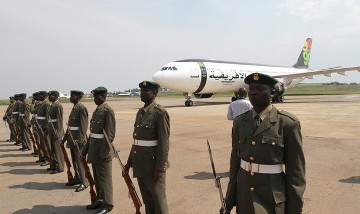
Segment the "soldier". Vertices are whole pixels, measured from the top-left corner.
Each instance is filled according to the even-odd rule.
[[[79,184],[79,187],[74,191],[79,192],[87,188],[89,184],[87,179],[85,175],[85,171],[83,166],[80,160],[81,157],[76,148],[76,143],[81,150],[87,139],[87,134],[86,134],[88,127],[88,111],[86,107],[80,102],[84,93],[81,91],[73,90],[69,93],[71,94],[70,100],[74,105],[68,119],[68,128],[62,142],[63,143],[67,142],[67,147],[70,148],[71,155],[73,167],[75,172],[74,181],[66,183],[67,186],[71,186]],[[69,134],[69,130],[71,131],[71,135],[74,139],[72,140]]]
[[[50,141],[49,140],[47,134],[47,127],[48,129],[47,119],[49,115],[50,103],[47,99],[48,95],[47,91],[39,91],[38,98],[38,99],[40,103],[37,109],[36,125],[38,129],[38,133],[40,138],[40,148],[43,154],[44,154],[43,159],[40,159],[35,162],[39,163],[43,162],[42,166],[49,164],[45,161],[50,158],[48,156],[52,154],[47,151],[51,149],[46,147],[50,146],[45,144]]]
[[[34,157],[41,156],[43,156],[43,154],[42,154],[39,146],[40,144],[40,139],[36,125],[37,109],[41,102],[38,100],[39,92],[34,92],[33,95],[32,103],[30,107],[30,112],[32,115],[32,119],[31,117],[30,123],[32,127],[33,132],[36,142],[34,142],[37,146],[37,151],[34,151]]]
[[[134,143],[131,150],[123,173],[128,173],[130,167],[133,167],[133,176],[137,178],[139,186],[147,214],[165,214],[169,213],[166,195],[166,171],[169,166],[168,158],[169,146],[170,125],[169,116],[166,110],[154,101],[158,93],[159,86],[156,82],[144,81],[139,84],[141,91],[141,101],[144,102],[144,106],[137,112],[133,133]]]
[[[31,150],[31,143],[29,134],[27,130],[29,127],[30,123],[29,118],[30,120],[30,107],[28,103],[26,101],[26,93],[22,93],[18,95],[20,103],[19,108],[19,116],[16,124],[19,127],[22,146],[21,150],[25,151],[30,150]]]
[[[237,213],[255,214],[266,214],[270,213],[283,214],[287,213],[292,214],[299,214],[302,212],[303,200],[303,195],[305,188],[305,160],[302,145],[302,139],[300,122],[295,116],[285,111],[278,109],[271,104],[272,97],[276,95],[276,90],[281,90],[281,83],[269,76],[258,73],[253,73],[245,78],[245,83],[249,85],[249,99],[253,106],[253,109],[237,117],[233,123],[232,149],[230,163],[230,176],[226,197],[226,203],[229,214],[233,206],[237,206]]]
[[[92,164],[94,179],[97,195],[97,201],[85,207],[90,210],[100,208],[96,214],[104,214],[110,212],[113,208],[113,194],[112,171],[112,163],[113,153],[110,153],[110,149],[104,135],[104,130],[112,144],[115,136],[116,125],[115,120],[115,115],[113,110],[106,101],[107,93],[107,89],[103,87],[98,87],[91,92],[94,97],[94,101],[97,106],[96,110],[93,113],[90,123],[90,137],[82,150],[82,154],[85,158],[87,154],[87,162]]]
[[[49,110],[48,125],[48,130],[51,146],[52,151],[53,153],[54,161],[50,166],[51,174],[54,174],[59,173],[64,171],[64,165],[65,163],[63,154],[60,147],[60,141],[64,135],[63,122],[63,108],[61,104],[58,99],[59,97],[59,92],[57,91],[48,91],[49,101],[52,103]]]
[[[14,104],[15,100],[13,96],[10,96],[9,98],[10,102],[9,106],[8,106],[4,116],[3,119],[5,121],[9,124],[10,134],[10,136],[8,140],[6,141],[15,141],[15,138],[14,125],[13,121],[11,117],[12,115],[12,111]]]
[[[14,125],[14,129],[16,132],[16,143],[15,141],[14,145],[20,145],[22,144],[20,136],[20,130],[18,126],[17,125],[19,117],[19,109],[20,103],[19,98],[19,94],[15,94],[14,97],[14,101],[15,99],[14,105],[12,111],[12,117]]]

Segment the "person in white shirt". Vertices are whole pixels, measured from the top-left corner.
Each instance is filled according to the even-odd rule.
[[[232,120],[236,118],[237,116],[246,112],[252,109],[252,105],[249,100],[246,100],[247,94],[247,89],[243,88],[239,88],[238,93],[238,99],[230,103],[228,109],[227,118],[228,120]]]

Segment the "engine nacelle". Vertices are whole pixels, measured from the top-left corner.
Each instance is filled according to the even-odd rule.
[[[197,93],[194,94],[195,97],[200,99],[203,98],[209,98],[214,94],[212,93],[205,93],[203,94]]]

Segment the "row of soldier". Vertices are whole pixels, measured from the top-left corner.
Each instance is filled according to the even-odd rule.
[[[232,148],[230,162],[229,181],[225,200],[218,184],[222,205],[219,213],[228,214],[235,206],[237,213],[257,214],[282,213],[301,213],[303,205],[303,196],[306,184],[305,177],[305,157],[302,147],[301,122],[292,114],[277,108],[271,104],[272,97],[276,96],[277,91],[282,91],[282,84],[272,77],[259,73],[254,73],[247,76],[244,81],[249,87],[249,99],[253,108],[238,116],[233,120],[232,137]],[[112,143],[115,137],[115,117],[113,109],[106,103],[107,90],[103,87],[98,87],[92,91],[94,101],[97,106],[90,121],[90,136],[86,138],[87,122],[87,109],[79,102],[83,93],[79,91],[71,91],[71,101],[74,105],[69,117],[67,129],[64,135],[62,116],[62,108],[57,99],[59,94],[55,91],[37,93],[38,105],[33,105],[31,109],[36,115],[33,125],[35,148],[39,155],[39,162],[49,161],[51,173],[56,173],[64,171],[64,159],[67,155],[61,154],[61,147],[67,140],[75,170],[74,180],[68,172],[69,185],[79,185],[77,191],[84,190],[89,184],[92,202],[86,209],[99,209],[98,214],[108,213],[113,209],[112,158],[118,154]],[[145,104],[137,113],[134,125],[133,137],[134,141],[126,164],[123,166],[117,155],[123,170],[123,175],[130,191],[132,185],[128,183],[131,178],[125,179],[131,166],[133,169],[133,174],[137,179],[144,204],[146,213],[168,214],[168,208],[165,187],[166,170],[169,166],[168,159],[170,127],[169,115],[166,110],[155,102],[158,91],[159,85],[153,82],[145,81],[139,84],[141,91],[141,100]],[[21,144],[24,151],[31,148],[29,138],[32,134],[28,124],[33,124],[28,121],[30,107],[25,103],[26,94],[21,94],[17,97],[21,102],[18,107],[13,107],[12,113],[6,115],[12,125],[17,144]],[[85,157],[92,164],[93,180],[89,179],[89,172],[86,168]],[[131,194],[137,214],[142,203],[136,200],[137,195]],[[92,184],[96,185],[96,194],[92,189]],[[45,99],[48,94],[51,105]],[[47,136],[51,144],[47,145]],[[217,182],[219,177],[215,175]]]
[[[9,141],[15,141],[15,145],[21,145],[21,151],[35,150],[32,154],[39,158],[36,162],[44,166],[49,165],[48,171],[52,174],[64,172],[66,164],[68,181],[65,185],[70,186],[78,185],[75,191],[80,192],[90,187],[91,204],[85,207],[90,210],[98,209],[97,213],[102,214],[110,212],[113,208],[112,159],[116,153],[112,144],[115,137],[116,124],[114,110],[106,103],[107,89],[103,87],[98,87],[90,92],[94,95],[94,101],[97,106],[90,121],[90,134],[86,135],[89,124],[87,108],[81,102],[83,91],[71,90],[70,102],[74,104],[65,127],[63,119],[63,108],[59,100],[59,91],[41,91],[33,93],[32,104],[27,103],[25,93],[17,94],[10,98],[10,104],[3,119],[8,122],[11,132]],[[143,81],[139,85],[142,91],[141,100],[146,104],[137,115],[138,126],[134,128],[134,136],[139,135],[140,139],[136,136],[134,142],[135,148],[133,147],[126,165],[122,166],[124,170],[123,175],[128,177],[128,171],[130,167],[134,167],[134,175],[138,174],[138,181],[145,205],[146,213],[168,213],[165,189],[165,171],[169,165],[167,160],[169,140],[169,118],[166,110],[154,102],[159,88],[158,84],[148,81]],[[138,155],[151,153],[160,162],[144,163],[141,156],[132,157],[138,149]],[[158,140],[156,127],[149,127],[142,124],[156,124],[158,120],[162,130]],[[68,155],[64,146],[65,142],[72,155]],[[138,206],[136,211],[140,212],[141,201],[135,202]],[[87,163],[91,163],[93,173],[92,177]],[[148,172],[156,167],[155,172],[148,176]],[[158,151],[153,149],[161,141]],[[73,165],[74,175],[69,169]],[[132,182],[129,186],[133,187]],[[71,164],[69,158],[71,156]]]

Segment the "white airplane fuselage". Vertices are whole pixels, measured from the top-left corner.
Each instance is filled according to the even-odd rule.
[[[163,66],[162,70],[157,72],[153,75],[153,79],[163,87],[183,92],[202,94],[224,92],[236,92],[241,87],[248,87],[244,82],[244,78],[248,75],[255,72],[266,74],[270,76],[281,76],[285,74],[289,74],[302,73],[307,71],[307,69],[302,69],[290,67],[272,66],[266,65],[242,63],[222,61],[194,59],[195,60],[182,60],[168,63]],[[288,81],[282,78],[278,79],[279,81],[283,83],[285,87],[291,87],[301,82],[304,78],[292,79]]]

